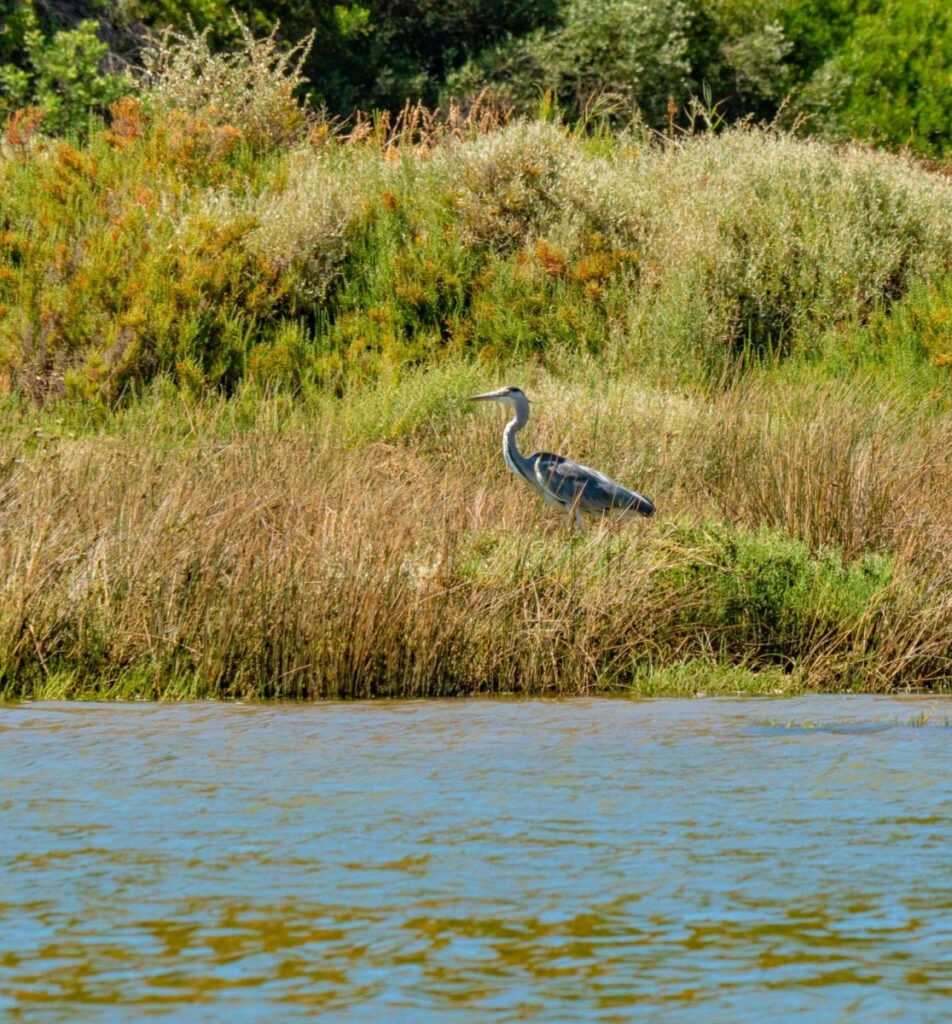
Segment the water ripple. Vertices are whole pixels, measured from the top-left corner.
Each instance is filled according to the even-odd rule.
[[[858,697],[760,701],[451,702],[299,706],[27,705],[0,709],[0,1017],[35,1022],[230,1021],[477,1022],[828,1020],[929,1022],[944,1018],[952,995],[952,784],[949,777],[952,702]]]

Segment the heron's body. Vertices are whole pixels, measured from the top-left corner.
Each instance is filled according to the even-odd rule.
[[[581,525],[581,513],[605,514],[611,512],[622,514],[637,513],[648,517],[654,513],[654,506],[647,498],[626,488],[598,471],[553,453],[539,452],[524,457],[519,451],[514,435],[527,424],[530,402],[519,388],[507,387],[495,392],[474,396],[472,400],[492,400],[506,403],[514,408],[514,415],[503,431],[503,454],[508,467],[537,492],[545,502],[573,515],[577,525]]]

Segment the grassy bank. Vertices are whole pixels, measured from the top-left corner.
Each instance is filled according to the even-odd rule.
[[[265,396],[249,390],[229,400],[193,404],[173,395],[147,399],[104,428],[74,438],[76,423],[20,412],[3,441],[3,590],[0,608],[0,666],[4,696],[239,696],[244,697],[415,696],[497,692],[568,694],[614,690],[653,693],[940,688],[948,684],[952,653],[949,419],[899,401],[866,401],[842,384],[794,385],[764,379],[714,395],[678,396],[623,379],[572,384],[536,369],[526,383],[537,400],[533,433],[640,485],[660,503],[653,521],[596,526],[578,538],[507,473],[498,450],[501,417],[471,410],[460,399],[485,377],[466,362],[408,376],[397,390],[381,384],[347,398]]]
[[[748,129],[665,141],[631,133],[583,133],[540,121],[502,125],[486,112],[437,124],[418,111],[399,129],[368,122],[346,137],[289,120],[271,136],[197,112],[127,101],[85,148],[31,136],[7,141],[0,165],[0,692],[4,696],[269,697],[418,696],[472,693],[707,692],[948,688],[952,677],[952,489],[949,366],[952,361],[952,183],[903,159]],[[506,471],[499,449],[502,414],[465,404],[465,394],[518,382],[536,401],[525,447],[557,450],[599,467],[654,499],[660,514],[650,522],[598,524],[577,538]]]

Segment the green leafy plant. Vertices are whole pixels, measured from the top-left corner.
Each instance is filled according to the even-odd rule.
[[[73,29],[44,32],[31,3],[23,2],[15,5],[10,25],[5,29],[12,37],[4,47],[9,62],[0,65],[0,117],[9,117],[18,109],[32,106],[43,112],[43,131],[53,134],[84,135],[88,130],[90,113],[104,113],[109,103],[135,88],[129,75],[104,70],[109,47],[98,36],[98,21],[83,20]]]
[[[829,130],[852,137],[859,136],[937,156],[952,153],[952,37],[952,10],[940,0],[886,0],[881,7],[858,17],[845,44],[819,72],[806,96],[829,124]]]

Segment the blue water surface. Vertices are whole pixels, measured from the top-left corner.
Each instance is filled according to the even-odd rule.
[[[942,1021],[952,1016],[952,700],[809,696],[793,700],[681,700],[465,701],[257,706],[36,704],[0,709],[0,1020],[35,1022],[414,1022],[537,1022]]]

